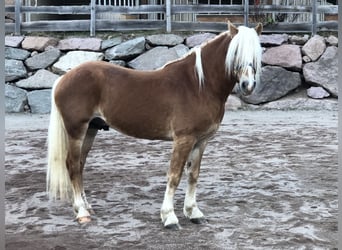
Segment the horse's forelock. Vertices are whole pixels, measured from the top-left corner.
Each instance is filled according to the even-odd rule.
[[[234,36],[229,45],[228,50],[226,57],[226,67],[228,75],[232,76],[235,67],[243,70],[252,62],[256,72],[255,73],[258,78],[261,68],[261,58],[262,50],[260,45],[260,41],[255,29],[242,26],[238,27],[238,33]]]

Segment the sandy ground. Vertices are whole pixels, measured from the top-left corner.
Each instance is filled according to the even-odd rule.
[[[196,225],[185,219],[182,213],[185,185],[184,175],[175,198],[175,207],[182,229],[177,232],[164,229],[158,216],[164,192],[171,147],[171,142],[139,140],[124,136],[114,131],[100,132],[88,159],[85,175],[85,187],[88,198],[95,211],[92,222],[86,225],[77,225],[70,203],[48,201],[45,191],[46,143],[48,116],[30,115],[6,115],[6,157],[5,161],[6,183],[6,249],[146,249],[337,249],[337,218],[338,208],[337,185],[338,158],[337,149],[337,113],[328,111],[239,111],[227,112],[220,130],[209,144],[204,155],[198,190],[198,203],[208,220],[208,224]]]

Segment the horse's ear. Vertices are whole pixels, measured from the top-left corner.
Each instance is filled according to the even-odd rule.
[[[263,27],[262,23],[258,23],[256,27],[255,28],[256,31],[258,35],[261,35],[262,29],[263,31]]]
[[[232,37],[236,35],[238,32],[238,31],[237,27],[228,20],[227,22],[228,28],[229,31]]]

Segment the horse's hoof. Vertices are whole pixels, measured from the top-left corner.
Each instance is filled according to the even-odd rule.
[[[181,228],[179,224],[170,224],[165,226],[163,226],[167,229],[168,229],[176,231],[180,230]]]
[[[83,216],[85,217],[81,217],[77,218],[78,223],[81,224],[89,223],[91,221],[91,217],[89,216]]]
[[[200,218],[194,218],[190,219],[191,222],[195,224],[205,224],[209,222],[203,217]]]

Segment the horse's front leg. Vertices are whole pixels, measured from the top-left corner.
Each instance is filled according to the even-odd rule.
[[[181,136],[183,137],[178,137],[174,139],[172,156],[170,166],[168,173],[168,180],[163,203],[161,209],[161,218],[163,223],[166,228],[179,229],[179,222],[177,217],[174,212],[174,195],[177,188],[179,184],[181,178],[185,163],[194,144],[196,140],[191,136]]]
[[[183,211],[184,215],[188,218],[194,223],[199,224],[206,222],[203,214],[200,210],[197,205],[196,198],[196,188],[199,175],[200,171],[200,166],[203,153],[205,148],[207,144],[207,140],[197,143],[192,150],[188,158],[186,171],[188,175],[188,184],[184,202],[184,206]]]

